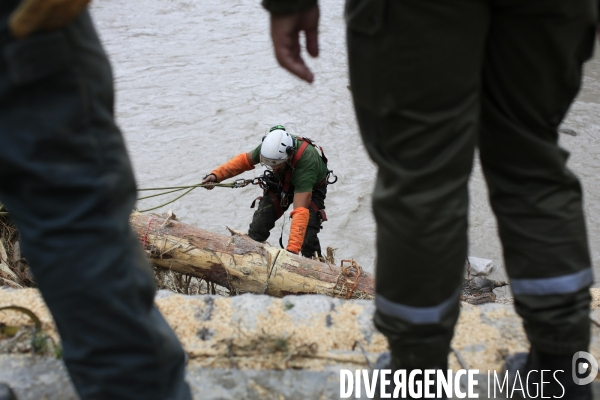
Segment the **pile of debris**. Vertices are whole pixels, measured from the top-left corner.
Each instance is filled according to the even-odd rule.
[[[11,220],[8,213],[2,204],[0,204],[0,286],[5,285],[14,288],[36,287],[32,276],[29,271],[26,260],[21,257],[20,245],[18,232]]]

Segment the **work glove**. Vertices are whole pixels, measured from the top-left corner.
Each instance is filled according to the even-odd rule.
[[[298,207],[293,210],[290,215],[292,219],[289,236],[288,243],[286,250],[296,254],[300,252],[303,244],[309,220],[310,214],[308,208],[302,207]]]
[[[214,189],[214,186],[212,185],[208,185],[211,183],[217,183],[217,176],[212,173],[210,173],[203,178],[202,183],[203,185],[207,185],[209,186],[204,186],[205,189],[210,190]]]
[[[78,16],[84,10],[91,0],[23,0],[10,17],[9,22],[9,28],[12,35],[16,38],[23,38],[39,30],[52,30],[62,28]]]
[[[216,182],[221,182],[227,179],[238,175],[246,171],[254,169],[254,165],[251,165],[247,157],[246,153],[241,153],[236,156],[232,159],[213,170],[209,175],[213,175],[217,178]]]

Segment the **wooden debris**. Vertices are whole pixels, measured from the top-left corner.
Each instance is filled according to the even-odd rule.
[[[335,297],[372,299],[374,295],[374,281],[372,276],[360,270],[358,265],[344,269],[333,267],[329,264],[295,255],[284,250],[257,242],[235,231],[233,236],[220,235],[173,220],[165,224],[165,219],[159,216],[133,213],[131,217],[131,223],[153,265],[197,277],[227,288],[233,293],[249,293],[267,294],[277,297],[293,294],[323,294]]]
[[[8,262],[8,256],[4,246],[2,238],[0,238],[0,262]]]

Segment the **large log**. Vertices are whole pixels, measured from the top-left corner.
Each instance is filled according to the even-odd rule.
[[[200,278],[228,288],[238,293],[258,293],[281,297],[291,294],[323,294],[335,297],[372,299],[374,295],[374,281],[371,275],[362,271],[354,262],[348,261],[340,267],[296,255],[279,248],[273,247],[254,241],[244,234],[221,235],[184,224],[169,217],[165,218],[154,215],[132,213],[131,224],[141,241],[153,265]]]

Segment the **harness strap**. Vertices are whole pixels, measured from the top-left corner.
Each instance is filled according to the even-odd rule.
[[[282,216],[285,211],[281,205],[281,201],[275,193],[271,190],[265,190],[263,194],[264,195],[269,195],[272,201],[276,214],[276,219],[278,219]],[[253,200],[251,204],[250,208],[254,208],[256,206],[256,202],[262,200],[263,196],[259,196]]]
[[[284,211],[281,205],[281,201],[273,191],[269,190],[264,194],[268,194],[271,199],[276,212],[276,219],[278,219],[284,214],[285,210]]]
[[[312,210],[313,210],[320,216],[322,221],[324,222],[328,220],[327,219],[326,213],[324,209],[319,209],[315,202],[312,199],[309,206]]]
[[[255,198],[251,204],[250,208],[254,208],[256,204],[256,202],[262,200],[262,196],[257,196],[259,197]]]
[[[305,151],[309,144],[313,143],[308,139],[300,137],[296,138],[302,141],[302,143],[292,159],[291,164],[292,169],[294,169]]]
[[[309,143],[311,145],[320,150],[321,154],[321,157],[325,164],[329,163],[327,158],[324,154],[323,148],[322,147],[315,144],[312,140],[313,139],[302,137],[297,137],[297,139],[302,140]]]
[[[310,142],[303,140],[299,148],[294,155],[290,164],[291,168],[286,173],[282,190],[286,193],[289,192],[291,185],[291,179],[292,173],[303,154]],[[303,138],[298,138],[301,139]]]
[[[276,213],[278,219],[283,215],[284,211],[280,204],[280,200],[274,192],[270,190],[264,192],[269,195],[273,203]],[[315,202],[311,200],[309,207],[317,213],[321,218],[323,222],[327,221],[327,218],[325,210],[319,208]],[[250,208],[255,208],[256,202],[261,200],[263,196],[259,196],[255,198],[251,204]]]

